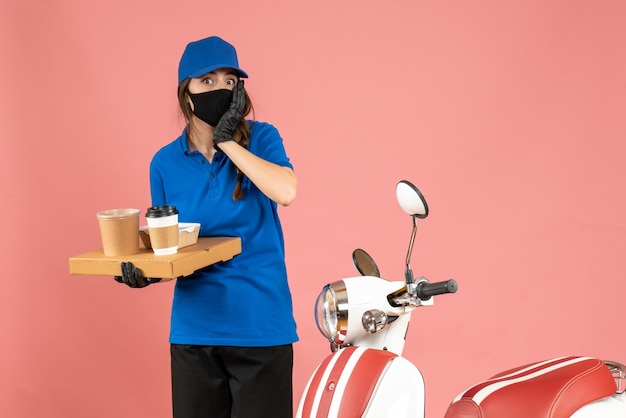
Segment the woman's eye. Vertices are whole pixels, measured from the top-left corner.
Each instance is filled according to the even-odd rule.
[[[212,84],[213,82],[212,80],[207,78],[208,79],[204,79],[203,78],[202,83],[207,84]]]
[[[231,80],[227,80],[227,84],[232,85],[236,85],[237,83],[238,82],[234,79],[229,79]]]

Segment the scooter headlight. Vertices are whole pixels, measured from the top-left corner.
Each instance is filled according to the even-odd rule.
[[[325,286],[317,298],[315,306],[315,317],[317,326],[321,333],[332,343],[341,345],[346,338],[348,321],[348,305],[346,288],[343,281],[339,281]]]

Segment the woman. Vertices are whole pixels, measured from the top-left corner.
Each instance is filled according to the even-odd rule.
[[[200,222],[200,236],[236,236],[242,238],[242,252],[229,261],[215,264],[176,281],[173,301],[170,337],[174,418],[225,417],[293,417],[292,390],[293,343],[298,340],[284,260],[284,240],[276,206],[291,204],[296,196],[297,180],[278,131],[271,124],[243,119],[253,108],[242,79],[249,77],[239,66],[235,47],[218,37],[211,37],[187,44],[179,64],[178,93],[179,104],[187,123],[182,135],[156,153],[150,167],[152,205],[172,205],[178,209],[180,222]],[[122,276],[115,279],[132,287],[143,287],[162,280],[144,278],[140,270],[129,263],[122,263]]]

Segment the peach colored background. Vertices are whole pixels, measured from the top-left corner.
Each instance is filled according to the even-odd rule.
[[[385,277],[401,281],[411,223],[395,203],[394,184],[404,177],[419,186],[430,204],[431,216],[421,223],[412,264],[414,272],[434,280],[458,279],[460,292],[415,313],[404,354],[422,369],[427,383],[427,416],[442,416],[449,401],[469,384],[512,366],[553,356],[580,354],[625,361],[623,319],[626,284],[626,199],[624,195],[626,140],[626,3],[620,0],[438,1],[267,1],[217,2],[195,1],[2,1],[0,16],[0,162],[3,220],[3,276],[0,282],[0,415],[15,417],[170,417],[168,323],[172,288],[169,283],[138,291],[115,284],[112,278],[68,275],[68,257],[100,246],[95,212],[111,207],[149,207],[148,166],[152,154],[181,130],[175,99],[177,62],[186,42],[216,33],[236,44],[259,118],[279,127],[300,179],[299,198],[290,208],[281,209],[286,237],[288,263],[301,342],[297,343],[294,376],[296,405],[308,377],[328,350],[315,327],[312,312],[315,298],[324,283],[355,274],[349,254],[360,245],[376,258]]]

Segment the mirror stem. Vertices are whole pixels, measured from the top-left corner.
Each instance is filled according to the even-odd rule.
[[[414,283],[413,273],[410,267],[410,260],[416,235],[417,230],[416,215],[412,215],[413,227],[412,232],[406,259],[406,269],[405,274],[406,284],[410,284]]]

